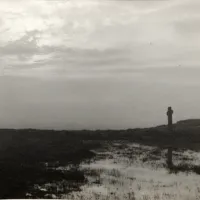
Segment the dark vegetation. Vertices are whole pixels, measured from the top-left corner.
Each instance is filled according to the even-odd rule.
[[[176,173],[174,174],[181,172],[187,173],[191,173],[192,172],[197,174],[200,175],[200,166],[193,165],[185,163],[183,165],[182,163],[177,165],[173,165],[169,168],[169,172],[172,173]]]
[[[63,187],[63,189],[67,188],[68,191],[62,191],[66,193],[71,191],[71,189],[78,189],[79,184],[76,184],[77,188],[74,188],[74,184],[69,182],[75,181],[80,183],[84,183],[85,179],[83,172],[79,171],[78,166],[82,160],[93,158],[94,154],[89,150],[99,146],[97,142],[93,143],[89,141],[84,141],[72,134],[68,134],[64,132],[31,130],[0,130],[0,138],[1,142],[0,149],[0,198],[25,198],[27,193],[33,194],[32,198],[42,198],[46,196],[43,196],[49,193],[45,192],[41,192],[33,186],[36,184],[42,185],[47,183],[62,182],[70,187]],[[67,166],[67,164],[71,166],[69,170],[54,170],[60,166]],[[51,193],[55,193],[58,194],[57,188],[51,188]]]
[[[91,150],[96,148],[100,148],[105,142],[122,141],[137,142],[142,144],[153,145],[163,149],[170,144],[175,148],[184,148],[196,150],[198,151],[200,147],[200,130],[199,125],[196,120],[194,125],[187,126],[185,122],[178,123],[174,126],[174,130],[173,134],[168,131],[166,126],[161,126],[153,128],[120,130],[101,130],[91,131],[87,130],[77,131],[64,131],[42,130],[35,130],[31,129],[25,130],[13,130],[5,129],[0,130],[0,198],[27,198],[26,193],[31,194],[30,198],[53,198],[48,194],[56,194],[58,198],[62,194],[67,193],[73,190],[79,190],[80,186],[87,181],[84,172],[79,170],[79,164],[83,161],[89,160],[93,158],[95,154]],[[200,175],[200,171],[199,167],[177,166],[178,167],[174,167],[171,171],[185,171],[183,170],[194,171]],[[42,185],[50,183],[52,184],[45,191],[37,188],[36,185]],[[152,159],[157,159],[160,153],[159,150],[152,153]],[[56,168],[62,166],[70,166],[69,170],[56,170]]]

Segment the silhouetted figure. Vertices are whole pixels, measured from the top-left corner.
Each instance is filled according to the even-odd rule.
[[[168,117],[168,129],[171,130],[172,130],[173,120],[172,119],[173,111],[171,107],[168,107],[167,115]]]

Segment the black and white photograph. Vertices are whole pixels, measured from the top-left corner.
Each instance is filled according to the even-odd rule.
[[[54,199],[77,200],[200,200],[200,0],[0,0],[0,199]]]

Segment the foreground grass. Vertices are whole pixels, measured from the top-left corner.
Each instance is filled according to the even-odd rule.
[[[177,172],[170,173],[164,164],[165,164],[165,155],[166,151],[157,147],[147,146],[120,141],[119,141],[117,145],[112,143],[110,148],[107,153],[103,152],[99,152],[100,159],[90,164],[83,164],[82,168],[87,172],[85,176],[89,177],[90,182],[80,188],[83,189],[79,192],[73,192],[63,197],[63,198],[68,199],[80,200],[84,199],[89,200],[170,200],[195,200],[200,199],[200,180],[194,171],[190,171],[177,169]],[[197,153],[192,151],[189,154],[187,150],[183,151],[174,151],[174,158],[177,162],[174,167],[180,166],[183,160],[188,162],[188,165],[193,166],[197,162],[196,158]],[[199,158],[198,162],[200,162]]]
[[[147,129],[112,130],[107,130],[103,131],[99,130],[95,131],[50,131],[36,130],[0,130],[0,198],[26,198],[27,196],[31,198],[56,198],[51,194],[55,194],[57,198],[61,198],[63,194],[79,190],[87,181],[85,171],[80,170],[79,166],[81,162],[91,159],[96,155],[90,151],[100,147],[106,143],[112,143],[115,141],[120,141],[120,145],[116,148],[130,161],[140,157],[144,150],[139,147],[134,150],[134,155],[132,150],[124,152],[127,141],[137,142],[141,144],[146,144],[159,147],[149,154],[145,154],[141,159],[143,163],[149,162],[150,160],[157,161],[161,155],[160,147],[171,144],[183,146],[189,148],[194,147],[199,150],[200,145],[197,144],[200,139],[199,134],[187,132],[177,132],[173,137],[162,127],[160,128]],[[118,170],[106,171],[107,176],[111,176],[117,178],[121,178],[121,172]],[[199,168],[191,168],[186,170],[192,170],[199,173]],[[180,167],[173,170],[177,171],[183,171],[184,167]],[[62,170],[61,166],[68,167],[68,170]],[[112,179],[111,182],[115,183],[118,180]],[[176,144],[174,141],[182,141]],[[106,146],[103,146],[104,150],[106,150]],[[101,182],[98,179],[96,183]],[[123,145],[122,141],[126,141]],[[131,198],[134,198],[132,193]]]

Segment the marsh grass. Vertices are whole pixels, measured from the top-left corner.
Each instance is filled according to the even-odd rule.
[[[152,147],[128,143],[124,149],[119,145],[115,145],[110,148],[113,158],[105,157],[98,160],[94,163],[89,164],[87,169],[91,171],[90,175],[94,176],[98,176],[97,180],[99,180],[98,184],[93,183],[91,184],[87,184],[83,187],[81,187],[82,191],[77,193],[80,195],[73,194],[73,199],[78,200],[82,199],[91,200],[145,200],[195,200],[200,199],[200,180],[193,173],[199,173],[199,166],[191,163],[196,161],[195,152],[179,151],[174,151],[174,158],[176,162],[176,165],[173,172],[169,170],[165,164],[166,158],[166,150],[158,147]],[[153,155],[157,159],[152,159]],[[67,199],[72,199],[70,195]],[[146,158],[145,162],[142,161]],[[120,149],[117,147],[120,146]]]
[[[172,136],[164,132],[159,129],[144,129],[117,131],[108,130],[106,131],[78,131],[70,132],[62,131],[18,130],[2,130],[0,140],[1,144],[0,159],[0,198],[61,198],[66,197],[77,200],[83,199],[87,200],[91,199],[108,200],[136,200],[150,199],[155,200],[187,200],[195,200],[199,198],[199,187],[200,183],[196,176],[200,173],[200,164],[196,163],[196,158],[193,151],[188,153],[184,150],[174,150],[174,164],[173,168],[169,170],[170,175],[165,164],[166,152],[161,146],[167,145],[173,142]],[[177,132],[175,136],[183,144],[189,148],[189,143],[198,145],[194,141],[200,137],[192,132],[193,136],[187,133]],[[100,167],[93,168],[94,162]],[[83,164],[89,167],[87,169],[83,168]]]

